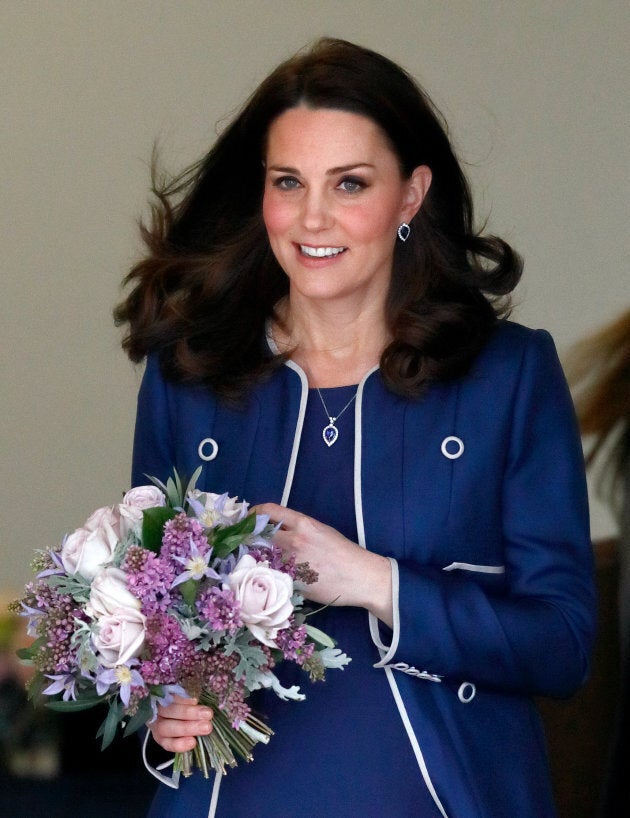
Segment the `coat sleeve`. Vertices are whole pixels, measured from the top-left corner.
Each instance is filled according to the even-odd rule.
[[[394,630],[392,644],[383,664],[397,664],[437,675],[447,682],[468,682],[503,691],[562,697],[570,695],[586,679],[595,626],[595,595],[583,456],[571,398],[550,335],[541,330],[531,335],[522,357],[514,397],[504,411],[511,413],[505,458],[501,465],[501,510],[499,515],[506,579],[501,592],[491,591],[464,571],[449,572],[399,559],[394,565]],[[483,532],[471,531],[469,537],[483,537]]]
[[[149,477],[156,477],[164,482],[172,473],[175,463],[171,413],[169,406],[169,390],[161,374],[157,355],[150,355],[147,359],[146,366],[138,396],[132,460],[132,486],[147,484]]]

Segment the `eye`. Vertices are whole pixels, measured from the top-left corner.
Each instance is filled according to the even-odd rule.
[[[279,189],[288,191],[293,190],[299,188],[300,184],[298,179],[292,176],[283,176],[277,178],[273,180],[273,186]]]
[[[359,192],[367,187],[365,181],[357,177],[345,177],[339,182],[338,188],[347,193],[353,194]]]

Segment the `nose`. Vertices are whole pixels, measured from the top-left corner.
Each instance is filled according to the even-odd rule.
[[[333,221],[333,214],[324,192],[312,189],[307,190],[303,198],[302,221],[305,229],[312,232],[318,232],[326,229],[330,227]]]

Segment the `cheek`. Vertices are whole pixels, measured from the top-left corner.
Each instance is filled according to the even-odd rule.
[[[278,201],[271,191],[264,194],[262,208],[263,220],[269,236],[280,235],[290,226],[292,220],[291,209],[286,203]]]

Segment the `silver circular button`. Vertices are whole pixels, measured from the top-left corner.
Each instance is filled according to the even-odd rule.
[[[219,447],[215,440],[209,437],[201,441],[198,448],[198,454],[200,458],[205,461],[211,461],[215,459],[218,453]],[[209,447],[209,451],[205,450]]]
[[[456,459],[460,457],[464,451],[464,443],[459,437],[453,436],[448,436],[442,442],[441,447],[441,451],[444,456],[449,459]]]

